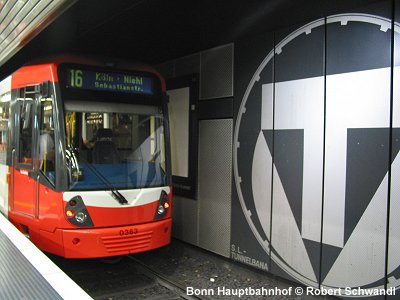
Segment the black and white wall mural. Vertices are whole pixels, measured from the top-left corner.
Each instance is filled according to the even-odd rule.
[[[315,288],[387,288],[400,286],[400,71],[400,25],[393,19],[392,2],[382,2],[372,8],[324,17],[303,25],[280,31],[251,37],[235,43],[235,124],[233,140],[233,164],[234,170],[231,258]],[[383,299],[385,296],[377,296],[373,299]]]

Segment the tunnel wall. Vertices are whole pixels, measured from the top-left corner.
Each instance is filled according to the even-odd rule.
[[[230,227],[219,229],[222,235],[231,233],[228,251],[224,242],[223,251],[205,248],[226,256],[226,252],[234,260],[291,280],[317,288],[342,288],[342,297],[361,296],[358,289],[398,288],[400,271],[400,169],[400,110],[399,79],[400,1],[379,1],[375,4],[325,16],[317,16],[314,20],[263,34],[249,35],[234,42],[233,116],[228,105],[223,107],[227,114],[222,119],[233,120],[232,143],[226,142],[232,148],[232,194],[223,209],[230,212]],[[212,227],[212,220],[200,215],[199,208],[210,196],[198,197],[198,190],[189,202],[178,195],[176,215],[177,228],[192,231],[192,235],[176,234],[181,238],[200,246],[199,233],[205,228]],[[164,73],[176,77],[170,70],[177,70],[176,60],[160,66]],[[189,208],[197,218],[187,218],[185,207]],[[220,150],[214,153],[219,158],[226,157],[225,152]],[[199,172],[195,182],[199,183],[206,174]],[[199,78],[213,78],[202,73]],[[202,72],[200,58],[197,71]],[[368,297],[381,300],[385,296]],[[198,138],[199,149],[204,146]]]

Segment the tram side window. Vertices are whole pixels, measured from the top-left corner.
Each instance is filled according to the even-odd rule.
[[[9,109],[10,107],[9,102],[5,102],[1,101],[0,104],[0,164],[5,164],[6,162],[7,149],[8,139],[8,129]]]
[[[33,115],[32,117],[33,109],[33,99],[25,98],[21,107],[20,113],[19,140],[19,163],[25,164],[32,165],[32,129]]]
[[[55,180],[55,150],[54,129],[53,106],[53,98],[42,98],[40,102],[40,122],[39,126],[40,130],[39,141],[39,150],[38,155],[40,168],[49,179],[54,182]]]
[[[150,144],[151,150],[150,148],[151,153],[152,161],[158,161],[160,164],[160,166],[164,172],[166,172],[166,168],[165,149],[162,145],[165,143],[162,119],[153,117],[151,117],[150,120],[150,134],[151,146]]]

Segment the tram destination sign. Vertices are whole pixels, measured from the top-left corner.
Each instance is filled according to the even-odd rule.
[[[153,86],[153,79],[150,77],[125,73],[119,73],[99,71],[87,70],[76,68],[67,68],[67,80],[66,87],[68,88],[98,91],[119,92],[151,95],[154,93]]]

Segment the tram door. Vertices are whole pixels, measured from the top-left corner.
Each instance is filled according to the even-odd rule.
[[[37,94],[33,91],[29,91],[28,87],[18,91],[17,99],[12,102],[12,108],[13,133],[12,133],[14,140],[12,152],[12,160],[13,172],[11,178],[10,196],[11,200],[10,207],[13,212],[28,217],[33,218],[35,214],[35,188],[37,183],[34,168],[35,143],[37,139],[34,128],[37,128],[35,113],[35,105]]]

